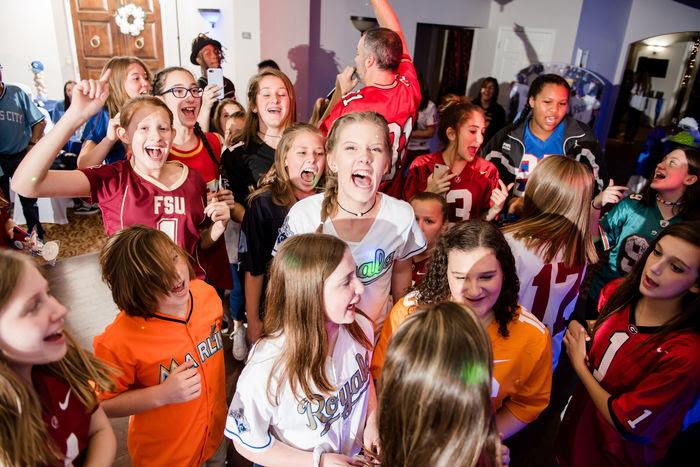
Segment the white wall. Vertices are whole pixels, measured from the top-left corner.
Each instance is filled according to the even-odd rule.
[[[700,10],[671,0],[634,0],[631,9],[623,42],[615,76],[615,83],[620,83],[626,62],[628,49],[631,43],[644,39],[655,36],[677,32],[694,31],[700,30]]]
[[[63,82],[76,78],[73,55],[68,45],[69,35],[63,2],[59,0],[34,0],[29,2],[13,1],[3,1],[0,19],[0,62],[3,66],[3,80],[7,82],[16,82],[24,84],[34,90],[33,75],[29,65],[31,61],[38,60],[45,64],[44,79],[49,99],[62,99]]]
[[[259,5],[257,0],[160,0],[163,36],[163,49],[165,66],[182,66],[191,70],[197,76],[201,75],[199,66],[191,64],[189,59],[192,40],[200,33],[204,33],[221,42],[225,50],[226,60],[222,66],[226,77],[234,82],[238,99],[245,102],[245,91],[249,77],[255,72],[260,52],[259,19]],[[214,28],[199,15],[198,8],[217,8],[221,10],[221,18]],[[251,39],[242,39],[243,32],[250,32]]]
[[[262,0],[260,4],[260,59],[271,59],[277,62],[281,69],[289,78],[294,85],[296,96],[297,115],[300,120],[306,120],[310,114],[312,102],[309,92],[309,85],[308,72],[310,68],[308,47],[310,36],[310,0]]]
[[[500,27],[512,28],[516,24],[528,28],[551,29],[555,31],[555,46],[553,50],[552,61],[557,62],[570,63],[583,0],[514,0],[502,6],[496,1],[491,2],[488,25],[486,28],[477,30],[475,35],[467,89],[471,88],[476,82],[485,77],[493,74],[495,52],[497,48],[498,31]],[[507,96],[508,90],[506,86],[501,86],[501,97]]]

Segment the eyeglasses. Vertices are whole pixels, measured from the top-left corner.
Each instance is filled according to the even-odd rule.
[[[188,91],[193,98],[197,98],[201,97],[203,93],[203,89],[199,87],[193,87],[189,89],[182,87],[173,87],[173,88],[166,90],[159,95],[164,95],[168,93],[172,93],[174,97],[179,98],[186,98]]]

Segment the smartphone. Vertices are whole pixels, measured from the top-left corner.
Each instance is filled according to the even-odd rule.
[[[444,164],[439,164],[435,163],[434,166],[433,177],[434,179],[441,178],[448,172],[449,172],[449,166],[448,166]]]
[[[224,91],[223,70],[220,68],[207,68],[207,83],[216,85],[220,87],[221,89],[217,98],[217,99],[221,100],[224,95]]]

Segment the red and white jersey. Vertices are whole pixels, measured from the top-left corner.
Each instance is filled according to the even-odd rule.
[[[406,148],[411,132],[415,125],[416,115],[421,99],[421,94],[416,72],[410,55],[404,54],[398,68],[398,72],[394,81],[387,85],[378,85],[366,86],[358,91],[351,92],[343,96],[320,125],[321,132],[327,136],[335,120],[343,115],[354,112],[371,111],[379,113],[387,120],[391,136],[393,153],[390,169],[383,179],[380,190],[396,198],[401,198],[402,186],[402,175],[406,154]]]
[[[222,144],[219,136],[215,133],[207,132],[205,136],[209,145],[214,153],[213,155],[217,162],[215,162],[209,154],[202,140],[198,138],[198,142],[194,149],[187,151],[183,151],[173,146],[168,156],[168,160],[175,161],[179,161],[190,168],[198,172],[202,177],[206,184],[208,184],[217,179],[219,175],[219,163],[221,158]]]
[[[450,189],[445,195],[448,206],[448,221],[455,222],[470,219],[478,219],[490,208],[490,197],[493,190],[498,184],[499,175],[496,166],[480,157],[476,157],[471,164],[467,164],[460,174],[450,181]],[[404,185],[403,198],[408,201],[419,192],[425,191],[428,177],[433,173],[435,164],[445,164],[442,152],[417,157],[410,166]]]
[[[685,415],[700,392],[700,335],[690,329],[668,334],[661,344],[644,342],[662,329],[658,327],[644,327],[636,324],[634,309],[629,306],[608,318],[596,332],[588,358],[592,374],[604,389],[611,394],[608,405],[614,426],[607,421],[596,407],[587,391],[582,387],[576,392],[567,409],[560,432],[558,459],[563,466],[618,465],[657,465],[661,463],[671,442],[680,429]],[[618,278],[603,289],[601,299],[604,304],[622,280]]]
[[[179,162],[166,162],[181,167],[181,176],[170,186],[166,186],[149,176],[138,172],[128,160],[81,170],[85,173],[90,183],[92,200],[97,200],[101,209],[105,231],[108,236],[126,227],[139,224],[158,229],[168,234],[173,241],[194,256],[200,239],[199,228],[205,219],[204,208],[206,201],[206,186],[199,174]]]
[[[92,413],[97,409],[89,411],[82,403],[70,387],[67,382],[49,373],[45,370],[35,366],[32,371],[32,383],[41,403],[42,411],[42,417],[46,426],[46,432],[55,445],[59,452],[63,457],[62,465],[71,466],[82,466],[85,460],[90,437],[89,432]]]
[[[539,320],[548,327],[552,338],[552,347],[553,367],[556,368],[562,345],[563,336],[566,329],[565,324],[574,310],[579,293],[579,287],[585,274],[586,264],[568,267],[562,260],[562,254],[561,250],[551,263],[545,263],[537,253],[527,248],[523,240],[514,238],[512,233],[506,233],[505,237],[512,251],[520,284],[519,297],[518,301],[522,307],[528,310]]]

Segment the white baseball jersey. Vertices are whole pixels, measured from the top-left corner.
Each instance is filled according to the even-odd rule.
[[[355,341],[344,326],[340,327],[332,357],[326,358],[326,370],[330,383],[338,389],[330,394],[316,394],[311,402],[301,394],[301,401],[293,395],[289,383],[285,382],[276,404],[275,397],[279,381],[279,370],[269,379],[275,363],[283,351],[285,339],[284,335],[274,338],[261,340],[254,346],[238,381],[237,388],[229,408],[224,435],[250,450],[260,452],[267,449],[277,440],[298,449],[311,451],[317,446],[324,445],[331,452],[354,456],[361,451],[370,393],[370,365],[372,352]],[[358,314],[355,319],[372,343],[373,337],[372,325],[366,318]]]
[[[519,302],[521,306],[527,309],[549,328],[552,341],[553,368],[556,368],[561,348],[566,322],[574,310],[578,296],[580,284],[585,274],[586,265],[576,265],[568,268],[562,260],[561,250],[551,263],[544,263],[543,259],[525,246],[524,241],[514,239],[511,233],[506,233],[505,238],[510,246],[515,259],[517,274],[520,281]]]
[[[425,250],[426,244],[422,233],[415,219],[413,209],[408,203],[379,192],[381,206],[375,221],[361,242],[347,242],[356,263],[356,274],[365,287],[358,307],[373,320],[376,335],[378,335],[387,314],[393,305],[390,295],[392,274],[394,261],[405,260]],[[299,201],[291,208],[280,231],[273,252],[274,256],[281,242],[294,235],[315,232],[321,223],[320,217],[323,194],[318,194]],[[323,225],[323,233],[339,237],[331,220],[327,219]]]

